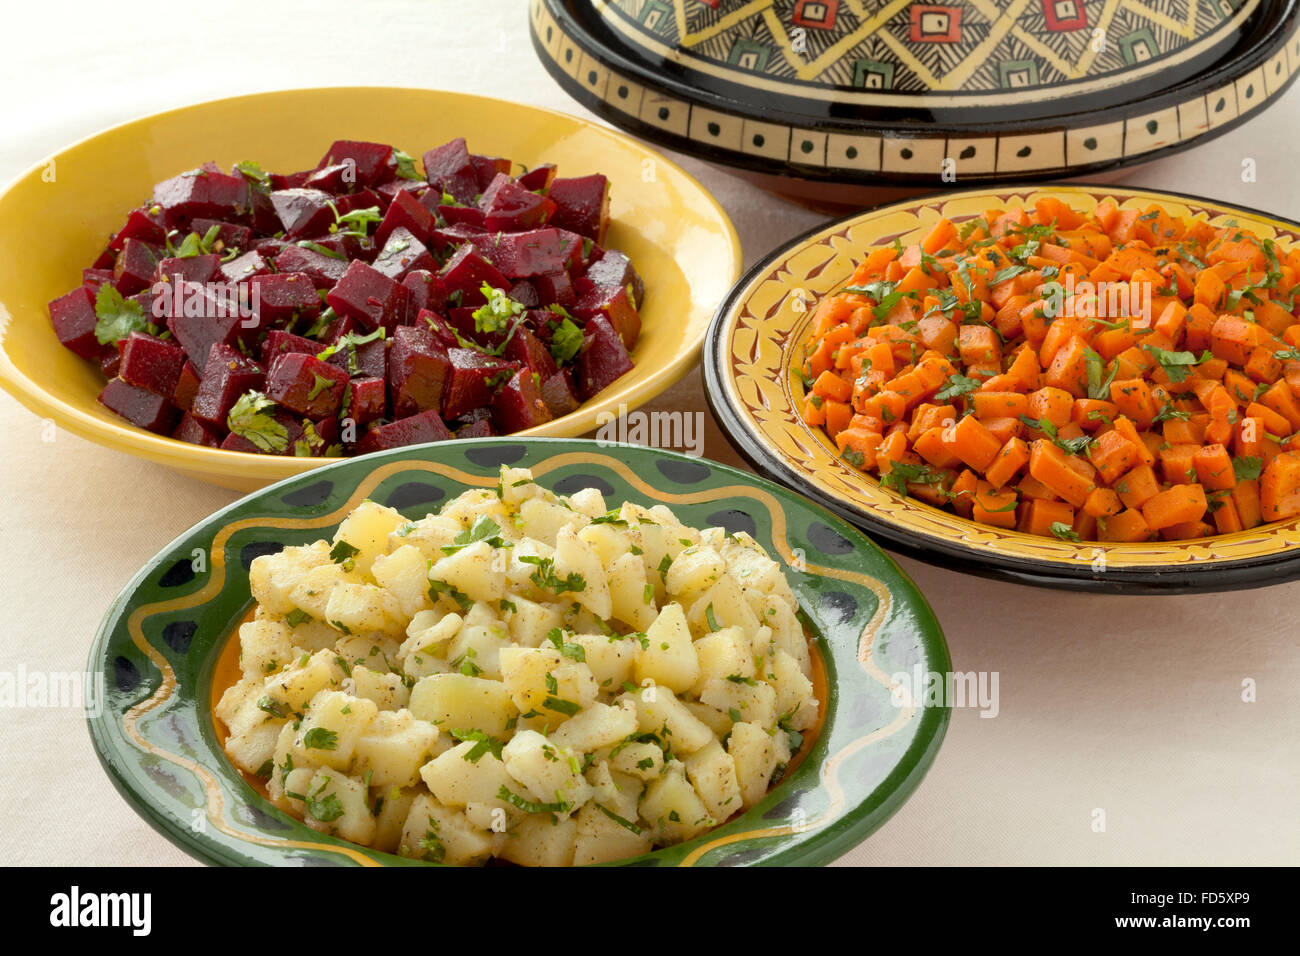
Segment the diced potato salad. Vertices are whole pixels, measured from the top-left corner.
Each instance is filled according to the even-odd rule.
[[[817,719],[808,643],[796,614],[796,600],[779,566],[749,534],[685,527],[667,507],[626,503],[612,511],[596,488],[558,497],[535,482],[528,470],[503,468],[497,488],[469,490],[418,522],[368,500],[344,519],[334,538],[255,559],[250,574],[257,615],[239,629],[241,679],[224,693],[215,712],[229,730],[225,750],[239,769],[264,777],[273,803],[320,831],[402,856],[457,865],[480,864],[495,856],[522,865],[572,865],[612,861],[692,838],[761,800]]]

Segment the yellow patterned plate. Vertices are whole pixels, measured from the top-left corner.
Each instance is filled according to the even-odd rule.
[[[462,135],[476,152],[507,157],[530,166],[550,161],[568,177],[603,172],[611,181],[612,217],[607,244],[626,253],[645,279],[647,291],[642,334],[632,354],[634,369],[573,413],[528,431],[535,435],[572,436],[594,430],[599,413],[640,405],[673,383],[695,363],[712,309],[741,272],[740,243],[726,214],[703,187],[677,165],[625,135],[564,114],[488,98],[437,91],[378,87],[313,89],[259,94],[209,102],[136,120],[75,143],[32,168],[0,193],[0,385],[34,412],[83,437],[225,487],[248,491],[319,466],[325,459],[251,455],[188,444],[134,427],[96,403],[104,381],[100,371],[61,346],[51,328],[46,303],[80,284],[82,269],[100,253],[110,233],[158,182],[210,159],[226,167],[248,158],[276,171],[312,167],[333,140],[344,138],[390,142],[414,154]]]
[[[202,861],[230,865],[429,865],[316,832],[268,802],[260,780],[244,778],[225,757],[211,709],[232,678],[226,663],[239,652],[228,644],[253,605],[247,572],[255,557],[332,535],[342,518],[366,497],[418,519],[469,487],[495,488],[501,464],[531,468],[539,483],[561,494],[598,487],[608,502],[664,503],[690,525],[748,532],[781,564],[814,642],[814,685],[823,704],[819,730],[809,731],[779,783],[755,806],[690,841],[620,862],[637,866],[816,865],[844,855],[891,816],[920,782],[939,749],[950,715],[950,659],[940,626],[913,583],[856,529],[806,499],[746,472],[671,452],[577,440],[504,437],[415,446],[339,462],[249,495],[205,520],[171,543],[139,572],[109,609],[90,654],[90,672],[104,677],[104,705],[88,715],[95,750],[122,796],[162,835]]]
[[[814,311],[811,302],[845,284],[868,248],[899,238],[905,245],[918,241],[942,216],[959,223],[996,207],[1032,206],[1040,197],[1055,197],[1086,213],[1108,196],[1125,208],[1143,208],[1158,202],[1176,216],[1202,218],[1217,224],[1232,219],[1256,235],[1274,239],[1286,250],[1300,243],[1300,224],[1194,197],[1137,189],[1097,189],[1051,185],[1038,188],[979,190],[888,205],[825,225],[787,244],[753,267],[718,310],[705,344],[704,367],[707,397],[722,427],[736,448],[761,472],[812,497],[910,556],[965,571],[1037,585],[1134,593],[1221,590],[1252,587],[1300,577],[1300,518],[1235,533],[1196,540],[1126,544],[1063,541],[985,526],[881,487],[876,480],[845,462],[822,430],[808,427],[799,416],[805,390],[798,374]]]

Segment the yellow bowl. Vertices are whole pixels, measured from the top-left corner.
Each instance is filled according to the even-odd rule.
[[[740,274],[742,259],[738,236],[724,211],[698,182],[673,162],[628,137],[571,116],[493,99],[439,91],[379,87],[307,89],[236,97],[165,112],[109,129],[63,150],[24,173],[0,195],[0,384],[33,412],[78,435],[227,488],[249,491],[334,460],[256,455],[205,448],[154,434],[125,422],[95,400],[105,381],[99,369],[60,346],[49,322],[47,302],[79,285],[80,277],[130,211],[148,198],[155,183],[211,159],[225,167],[247,158],[279,172],[311,167],[336,138],[390,142],[414,155],[461,135],[476,153],[504,156],[524,164],[554,163],[565,177],[602,172],[610,178],[612,220],[606,244],[627,254],[647,283],[642,334],[632,354],[634,369],[573,413],[519,434],[561,437],[578,436],[597,427],[599,416],[646,402],[682,376],[695,363],[713,310]]]

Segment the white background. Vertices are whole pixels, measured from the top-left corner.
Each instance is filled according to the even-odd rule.
[[[942,620],[957,670],[989,670],[1000,674],[1000,715],[992,720],[958,710],[935,766],[912,799],[880,831],[844,859],[856,864],[1145,863],[1300,863],[1300,746],[1300,658],[1296,622],[1300,583],[1229,594],[1147,599],[1063,593],[999,584],[903,560]],[[52,152],[99,129],[158,110],[247,91],[330,85],[405,85],[467,91],[583,114],[542,69],[528,43],[525,0],[377,0],[288,4],[226,0],[217,4],[77,3],[45,0],[7,6],[0,70],[0,183]],[[235,496],[65,434],[42,443],[39,420],[0,393],[0,670],[80,671],[102,612],[135,570],[172,538]],[[93,755],[82,715],[74,710],[0,710],[0,863],[136,865],[192,862],[138,819],[112,788]],[[1300,85],[1262,115],[1216,141],[1126,174],[1124,181],[1212,197],[1300,219]],[[719,197],[736,223],[749,262],[822,218],[757,190],[728,172],[695,160],[680,161]],[[697,371],[659,401],[661,407],[703,408]],[[735,463],[727,441],[710,425],[705,455]],[[1241,702],[1245,679],[1258,682],[1258,703]],[[1242,182],[1242,161],[1256,162],[1257,182]],[[1106,833],[1091,828],[1095,809],[1106,811]]]

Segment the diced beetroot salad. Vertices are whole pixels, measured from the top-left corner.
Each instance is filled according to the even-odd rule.
[[[158,184],[149,203],[132,211],[77,288],[49,304],[54,331],[66,348],[99,365],[108,379],[99,402],[137,426],[195,444],[239,451],[315,457],[362,453],[419,442],[512,433],[569,413],[632,368],[629,353],[639,336],[643,282],[625,255],[602,247],[608,222],[609,184],[604,175],[560,179],[550,164],[520,171],[507,159],[471,154],[462,138],[424,153],[422,176],[410,156],[386,144],[336,141],[313,169],[282,175],[243,161],[226,174],[212,162]]]

